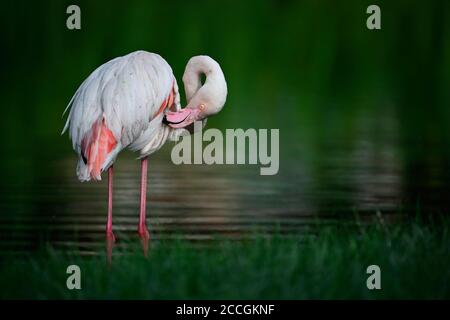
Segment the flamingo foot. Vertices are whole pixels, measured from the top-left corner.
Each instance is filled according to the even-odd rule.
[[[107,231],[106,236],[106,243],[107,255],[107,259],[108,265],[111,265],[112,261],[112,251],[114,244],[116,240],[114,235],[112,231]]]
[[[140,240],[144,255],[146,258],[148,255],[148,248],[150,236],[150,234],[146,226],[144,225],[140,225],[138,229],[138,233],[140,238]]]

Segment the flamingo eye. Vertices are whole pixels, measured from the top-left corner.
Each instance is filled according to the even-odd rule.
[[[205,104],[200,104],[199,108],[202,112],[205,108]]]

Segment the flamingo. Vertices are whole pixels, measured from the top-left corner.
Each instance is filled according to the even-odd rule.
[[[196,121],[206,122],[206,118],[218,113],[224,106],[227,94],[227,85],[220,65],[208,56],[194,56],[187,63],[183,77],[187,103],[186,107],[181,109],[177,82],[170,66],[160,55],[143,51],[137,51],[108,61],[93,71],[79,87],[65,109],[64,114],[70,109],[62,134],[68,129],[74,151],[78,156],[76,173],[80,181],[100,181],[102,172],[108,170],[108,198],[106,226],[107,255],[110,263],[115,238],[112,227],[113,189],[113,164],[119,153],[126,148],[139,152],[141,163],[140,208],[138,233],[146,256],[150,235],[146,225],[146,203],[148,156],[159,149],[168,140],[176,140],[188,131],[184,129]],[[203,84],[201,80],[203,74],[206,78]]]

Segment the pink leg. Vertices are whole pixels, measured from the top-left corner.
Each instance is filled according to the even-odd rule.
[[[115,237],[112,230],[112,200],[113,178],[113,167],[111,166],[108,170],[108,211],[106,229],[107,252],[107,259],[109,264],[111,264],[112,258],[112,248],[115,241]]]
[[[147,157],[141,160],[141,183],[140,190],[141,194],[140,203],[140,213],[138,229],[138,233],[141,239],[141,242],[145,256],[147,256],[148,246],[150,235],[146,226],[146,205],[147,183],[147,177],[148,159]]]

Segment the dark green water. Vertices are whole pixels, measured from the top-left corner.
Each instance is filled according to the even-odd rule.
[[[447,175],[440,175],[442,168],[439,162],[424,167],[416,166],[411,169],[405,165],[392,132],[386,127],[377,143],[363,135],[368,127],[363,125],[360,137],[352,146],[340,141],[325,140],[325,157],[309,159],[305,146],[300,144],[297,157],[282,152],[279,174],[272,176],[259,176],[259,165],[173,165],[169,157],[172,145],[168,145],[149,159],[148,219],[152,240],[183,238],[202,242],[220,238],[247,239],[253,237],[255,231],[270,234],[275,232],[311,235],[318,225],[353,223],[358,220],[362,223],[381,222],[394,223],[413,215],[448,214],[449,188]],[[68,155],[55,159],[41,158],[35,163],[25,166],[20,179],[2,187],[1,215],[0,220],[1,250],[19,252],[33,250],[47,243],[61,249],[79,250],[84,253],[98,252],[103,247],[106,216],[107,187],[104,173],[102,182],[79,183],[75,175],[76,156]],[[122,153],[115,167],[113,223],[119,246],[125,245],[124,239],[137,239],[137,229],[139,201],[140,166],[131,153]],[[26,180],[31,171],[32,179]]]

